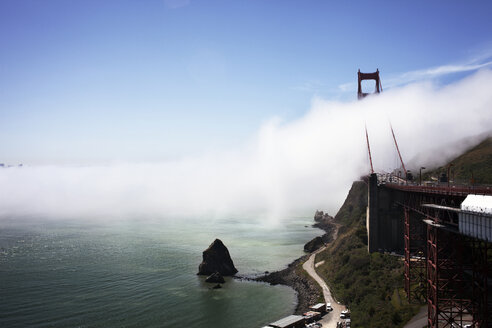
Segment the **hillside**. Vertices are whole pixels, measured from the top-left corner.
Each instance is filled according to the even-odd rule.
[[[437,178],[442,173],[446,173],[449,165],[452,164],[450,171],[450,175],[452,180],[454,179],[457,183],[470,184],[473,175],[474,183],[481,184],[492,184],[492,137],[489,137],[459,156],[454,159],[449,163],[443,166],[431,170],[424,175],[424,179]]]
[[[367,201],[367,185],[361,181],[355,181],[344,203],[335,218],[342,225],[337,240],[326,250],[318,255],[316,261],[326,261],[316,271],[328,281],[333,293],[338,300],[350,308],[352,315],[352,322],[355,327],[401,327],[418,311],[419,305],[409,305],[404,298],[403,285],[403,263],[401,258],[389,255],[376,253],[370,255],[367,251],[367,236],[365,224]]]

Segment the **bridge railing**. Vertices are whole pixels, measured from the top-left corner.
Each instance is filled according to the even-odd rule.
[[[492,186],[488,185],[464,185],[448,184],[448,183],[441,185],[421,185],[417,183],[408,181],[392,174],[379,173],[377,174],[378,180],[378,185],[384,185],[389,188],[414,192],[440,194],[464,196],[469,194],[488,195],[492,195]]]
[[[430,186],[408,185],[400,184],[386,183],[385,186],[389,188],[408,191],[415,192],[424,193],[443,194],[450,195],[465,196],[470,194],[485,195],[492,195],[492,187],[470,186],[456,186],[452,185],[448,186]]]

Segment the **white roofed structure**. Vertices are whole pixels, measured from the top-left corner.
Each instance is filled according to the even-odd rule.
[[[492,215],[492,196],[488,195],[477,195],[469,194],[466,198],[461,205],[461,210],[464,211],[474,212]]]
[[[326,304],[324,303],[317,303],[316,305],[310,306],[310,309],[314,310],[312,311],[322,312],[322,313],[326,312]]]
[[[305,319],[303,316],[297,315],[291,315],[287,317],[286,317],[268,325],[270,326],[278,328],[293,328],[304,327],[305,323]]]
[[[462,234],[487,241],[492,241],[492,196],[469,194],[461,205],[461,211],[459,214],[459,230]]]

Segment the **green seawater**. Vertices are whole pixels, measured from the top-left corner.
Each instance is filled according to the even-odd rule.
[[[60,221],[33,219],[15,219],[2,218],[0,222],[0,327],[246,327],[260,327],[293,312],[297,301],[295,293],[291,288],[228,278],[222,289],[212,290],[212,285],[204,282],[204,278],[196,275],[202,252],[216,238],[220,238],[227,246],[240,275],[251,276],[284,268],[290,262],[303,254],[302,245],[315,236],[322,234],[320,230],[304,226],[313,224],[311,218],[289,218],[270,226],[260,219],[246,218],[159,220],[129,220],[107,223]]]

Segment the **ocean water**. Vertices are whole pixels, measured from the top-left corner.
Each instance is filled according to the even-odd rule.
[[[0,224],[0,327],[260,327],[292,313],[296,304],[295,292],[287,287],[228,278],[222,289],[212,290],[212,285],[204,282],[204,278],[196,275],[202,252],[216,238],[220,238],[227,246],[240,276],[251,276],[280,269],[302,254],[302,244],[323,232],[310,226],[313,222],[311,218],[288,218],[275,225],[266,225],[263,220],[252,218],[227,218],[211,220],[198,219],[176,220],[129,220],[107,223],[40,220],[41,219],[15,220],[1,219]]]

